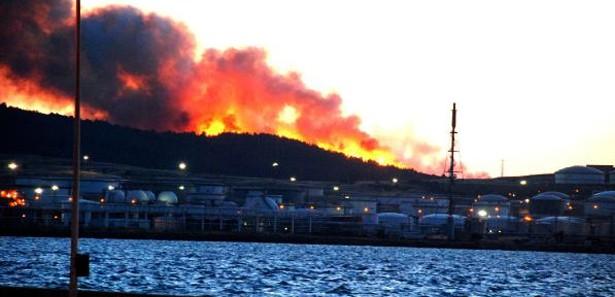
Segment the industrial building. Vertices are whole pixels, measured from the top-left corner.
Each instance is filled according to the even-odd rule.
[[[393,192],[364,190],[360,187],[313,182],[242,179],[205,179],[179,175],[174,177],[130,178],[102,174],[86,175],[81,179],[80,222],[83,230],[140,230],[146,232],[268,232],[298,234],[349,235],[412,238],[443,233],[448,223],[449,194],[422,191],[413,189]],[[607,236],[615,235],[615,191],[608,191],[608,186],[614,179],[607,178],[608,168],[601,169],[581,166],[573,166],[557,171],[550,187],[555,190],[523,196],[510,192],[473,195],[454,193],[453,220],[458,233],[472,233],[504,235],[565,233],[578,235]],[[22,174],[11,174],[0,178],[0,219],[9,223],[4,226],[39,226],[43,228],[68,228],[70,221],[71,181],[68,176],[42,176]],[[522,191],[527,184],[516,184]]]

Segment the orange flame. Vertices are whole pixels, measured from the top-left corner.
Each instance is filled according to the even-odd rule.
[[[179,100],[183,110],[189,114],[190,121],[184,129],[208,135],[217,135],[224,132],[253,133],[268,133],[313,144],[327,150],[339,152],[366,160],[372,160],[382,165],[393,165],[404,167],[413,164],[403,164],[398,157],[374,138],[359,129],[360,119],[355,116],[341,116],[341,98],[335,94],[324,96],[320,93],[305,87],[298,74],[294,73],[283,75],[273,72],[266,62],[264,50],[251,48],[241,50],[231,49],[222,52],[211,50],[205,52],[200,63],[195,66],[195,71],[187,87],[180,93]]]
[[[323,94],[307,87],[297,73],[279,74],[267,65],[265,51],[257,48],[218,50],[206,50],[199,61],[194,60],[195,43],[193,37],[183,24],[127,6],[110,6],[90,11],[83,17],[85,38],[82,57],[83,99],[83,118],[108,120],[112,123],[146,129],[188,131],[211,136],[226,132],[243,133],[267,133],[301,141],[350,156],[383,164],[440,174],[440,150],[433,145],[412,139],[403,144],[403,149],[388,147],[378,139],[360,129],[360,119],[357,115],[344,116],[341,109],[342,99],[336,94]],[[7,27],[7,33],[17,42],[24,43],[8,56],[13,64],[7,63],[0,56],[0,99],[12,106],[47,113],[71,115],[73,110],[70,86],[45,84],[38,73],[46,73],[45,78],[55,79],[55,67],[66,66],[61,73],[70,73],[70,54],[70,44],[55,43],[61,50],[46,50],[50,36],[57,33],[70,41],[70,13],[58,19],[51,9],[71,9],[69,1],[52,2],[32,1],[29,5],[34,14],[28,13],[20,6],[12,6],[16,25]],[[22,28],[25,23],[39,28],[31,38],[24,39],[14,33],[14,28]],[[10,66],[25,64],[35,70],[12,76]],[[33,53],[23,57],[20,48],[30,48]],[[140,36],[140,42],[135,42],[135,36]],[[165,122],[158,119],[168,115]],[[58,51],[66,55],[54,56]],[[132,116],[137,111],[140,118]],[[93,21],[96,26],[87,26]],[[14,47],[6,47],[7,52]]]
[[[26,206],[25,199],[19,195],[21,194],[16,190],[1,190],[0,193],[0,199],[7,199],[8,201],[8,206],[11,207],[22,207]]]
[[[35,111],[46,114],[55,113],[72,117],[74,109],[74,99],[66,96],[60,92],[42,88],[36,79],[24,79],[18,80],[11,77],[7,68],[0,65],[0,100],[10,106],[16,107],[21,109]],[[82,110],[83,118],[92,119],[106,119],[107,115],[106,111],[100,110],[85,106]]]
[[[123,85],[123,88],[127,90],[134,90],[132,91],[146,89],[147,87],[146,81],[146,77],[141,75],[135,74],[130,73],[126,71],[121,67],[119,67],[118,74],[118,78]]]

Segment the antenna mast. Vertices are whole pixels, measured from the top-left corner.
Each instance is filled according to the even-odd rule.
[[[504,169],[505,161],[503,158],[501,161],[501,177],[504,177]]]
[[[450,154],[450,164],[448,172],[449,181],[448,190],[449,201],[448,210],[448,240],[454,240],[455,236],[455,231],[453,213],[454,209],[453,204],[453,187],[455,179],[455,138],[457,133],[456,128],[456,120],[457,114],[456,103],[453,103],[452,116],[451,126],[452,128],[450,133],[451,135],[451,144],[449,152]]]

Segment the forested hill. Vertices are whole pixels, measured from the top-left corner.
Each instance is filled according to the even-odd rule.
[[[234,175],[241,176],[286,178],[293,176],[303,180],[325,180],[350,182],[358,180],[385,180],[394,177],[407,180],[419,180],[429,176],[410,170],[404,170],[393,167],[382,167],[373,162],[367,162],[354,158],[349,158],[342,154],[328,151],[297,141],[266,134],[237,134],[227,133],[212,137],[198,136],[191,133],[181,133],[146,131],[123,127],[100,121],[82,121],[82,152],[91,156],[95,161],[117,163],[159,169],[175,169],[180,160],[188,162],[190,173]],[[36,155],[70,159],[72,152],[72,118],[53,114],[47,115],[23,110],[0,104],[0,154],[15,155]],[[273,162],[279,163],[278,167],[272,167]]]

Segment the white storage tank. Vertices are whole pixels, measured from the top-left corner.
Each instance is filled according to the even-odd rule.
[[[572,235],[581,235],[585,233],[585,223],[583,219],[577,217],[563,216],[552,216],[536,220],[533,226],[533,232],[541,234],[545,234],[560,233]]]
[[[581,166],[573,166],[564,168],[555,172],[555,183],[558,184],[581,185],[603,185],[605,182],[605,173],[598,169],[589,167]]]
[[[178,203],[178,198],[176,194],[174,192],[170,191],[162,191],[164,192],[160,192],[158,196],[158,203],[169,205],[173,205]]]
[[[564,197],[568,196],[562,193],[554,192],[546,192],[537,195],[531,198],[529,207],[531,216],[534,217],[538,217],[559,216],[563,215],[566,205],[570,201]]]
[[[385,225],[392,225],[390,226],[396,225],[398,226],[404,224],[409,224],[410,222],[409,216],[405,214],[399,213],[389,212],[385,212],[383,213],[378,213],[377,216],[377,220],[378,224]]]
[[[141,190],[129,190],[131,191],[127,191],[126,198],[128,203],[135,204],[147,204],[151,201],[145,191]]]
[[[594,194],[586,200],[585,206],[585,212],[587,216],[598,217],[608,217],[615,216],[615,191],[605,191]]]
[[[423,216],[420,220],[420,224],[425,225],[438,226],[447,225],[448,223],[448,214],[443,214],[437,213],[439,214],[431,214]],[[457,215],[453,215],[452,214],[455,227],[459,228],[464,226],[466,218],[463,216]]]
[[[126,196],[124,192],[125,191],[117,190],[110,190],[112,191],[107,191],[105,195],[105,201],[108,203],[123,204],[127,203]]]
[[[479,197],[477,202],[473,204],[473,216],[481,218],[488,218],[502,216],[508,216],[510,212],[510,201],[505,197],[501,195],[493,194],[487,194]]]

